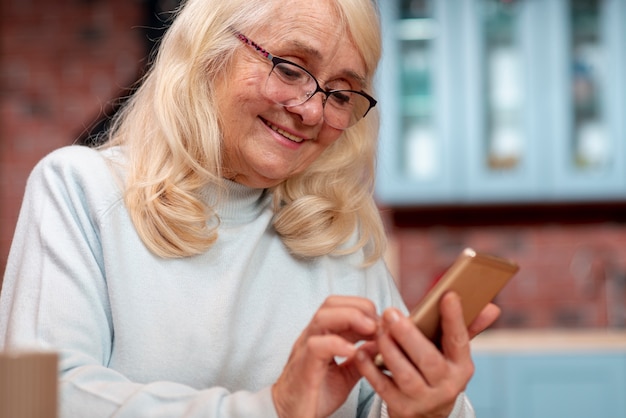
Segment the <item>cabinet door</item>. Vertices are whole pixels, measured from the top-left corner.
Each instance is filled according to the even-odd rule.
[[[458,10],[445,2],[430,0],[390,0],[381,5],[384,52],[377,79],[377,89],[380,100],[381,128],[377,185],[377,196],[382,203],[399,205],[420,202],[444,202],[454,200],[460,192],[458,181],[458,160],[463,153],[452,140],[460,133],[454,130],[460,128],[451,122],[455,104],[451,97],[461,88],[454,76],[454,70],[459,64],[453,46],[457,39],[454,33]]]
[[[626,75],[626,0],[550,0],[547,12],[553,23],[550,28],[552,32],[548,38],[554,63],[553,72],[549,75],[555,96],[552,100],[554,106],[551,120],[545,114],[543,126],[553,126],[552,133],[555,145],[552,152],[555,157],[553,167],[554,189],[553,197],[562,200],[589,198],[611,199],[615,197],[623,199],[626,192],[626,89],[625,85]]]
[[[506,358],[501,355],[475,354],[473,357],[475,368],[475,373],[467,387],[466,392],[474,408],[477,417],[484,418],[504,418],[503,410],[504,388],[503,384],[504,376],[502,373],[502,365]]]
[[[623,353],[609,354],[571,354],[527,355],[510,356],[507,361],[504,384],[506,388],[504,402],[506,407],[504,417],[513,418],[552,418],[557,417],[580,418],[598,417],[607,418],[622,418],[626,416],[626,357]]]
[[[626,416],[626,354],[617,352],[600,352],[536,353],[474,353],[474,360],[476,371],[466,391],[476,411],[476,416],[482,418],[553,418],[557,417],[578,418],[600,417],[605,418],[622,418]]]
[[[542,29],[548,26],[545,15],[541,12],[546,2],[533,0],[515,1],[489,0],[464,0],[464,23],[466,44],[463,71],[464,87],[467,99],[463,113],[467,130],[462,139],[468,143],[467,193],[471,200],[490,201],[520,201],[540,198],[548,192],[542,169],[545,165],[538,144],[545,139],[538,122],[539,111],[535,105],[540,99],[540,85],[547,63],[539,59],[539,46],[543,41]]]

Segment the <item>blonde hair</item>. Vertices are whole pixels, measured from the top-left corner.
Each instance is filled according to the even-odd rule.
[[[245,32],[271,23],[276,1],[254,2],[247,0],[211,1],[205,0],[189,0],[178,12],[162,42],[154,63],[135,94],[115,119],[107,146],[122,146],[127,156],[125,202],[138,234],[150,250],[161,257],[182,257],[203,253],[216,241],[219,224],[219,217],[200,197],[200,191],[210,183],[223,191],[221,168],[219,106],[213,99],[214,83],[220,74],[227,71],[239,41],[233,35],[233,28]],[[368,263],[375,261],[384,251],[385,233],[372,195],[378,130],[378,114],[373,110],[362,121],[350,128],[302,173],[272,188],[274,199],[274,227],[292,254],[304,257],[351,253],[365,247]],[[380,33],[377,9],[372,0],[329,0],[334,3],[345,30],[361,53],[370,83],[380,57]],[[345,246],[358,229],[360,235],[355,245]]]

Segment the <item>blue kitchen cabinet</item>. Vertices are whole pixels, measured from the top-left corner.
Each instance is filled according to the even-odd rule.
[[[379,150],[378,179],[377,193],[380,200],[392,204],[401,204],[413,201],[452,201],[464,190],[458,180],[456,164],[462,163],[463,150],[456,148],[465,145],[455,140],[461,127],[450,122],[453,115],[459,112],[454,108],[460,105],[455,99],[455,93],[462,87],[455,75],[455,70],[461,63],[455,44],[461,34],[455,32],[460,16],[458,11],[447,2],[426,1],[422,2],[386,1],[380,3],[383,35],[383,54],[377,79],[381,118],[381,146]]]
[[[466,128],[458,140],[468,144],[466,173],[459,173],[467,179],[465,199],[473,201],[513,201],[542,198],[546,192],[542,162],[544,157],[540,144],[541,138],[540,116],[536,107],[528,104],[538,101],[539,86],[545,63],[537,59],[542,37],[536,26],[543,26],[542,2],[524,1],[475,0],[463,2],[463,38],[467,43],[462,52],[464,57],[461,74],[466,105],[460,114]]]
[[[470,204],[591,200],[600,201],[626,199],[626,24],[626,0],[391,0],[380,3],[383,26],[383,57],[377,79],[377,90],[380,98],[381,130],[376,195],[381,203],[392,206]]]
[[[475,353],[476,374],[468,387],[467,392],[475,407],[477,418],[552,418],[557,417],[580,418],[598,417],[607,418],[626,418],[626,352],[576,352],[569,349],[562,352],[541,353],[516,352],[500,353]]]
[[[550,153],[557,157],[552,160],[553,197],[569,199],[602,198],[626,198],[626,0],[576,1],[550,1],[546,7],[546,15],[551,23],[547,28],[546,35],[547,56],[553,57],[553,63],[548,69],[546,90],[552,107],[551,112],[545,111],[542,120],[542,125],[549,127],[548,136],[557,138]]]
[[[503,407],[504,409],[504,389],[502,380],[504,376],[498,368],[500,365],[496,357],[482,354],[483,355],[474,355],[475,372],[466,391],[476,412],[476,416],[482,418],[504,418]]]

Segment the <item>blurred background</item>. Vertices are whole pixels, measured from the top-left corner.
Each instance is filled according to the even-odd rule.
[[[515,259],[522,270],[496,299],[504,312],[493,330],[476,340],[477,375],[469,389],[480,417],[626,417],[626,272],[626,0],[379,0],[383,20],[384,56],[376,81],[382,123],[376,195],[390,235],[389,263],[408,306],[412,307],[465,246]],[[145,71],[151,53],[177,0],[1,0],[0,11],[0,267],[3,272],[27,177],[38,159],[57,147],[90,141]]]
[[[58,0],[53,2],[40,0],[1,0],[0,5],[0,197],[0,266],[3,273],[28,174],[39,159],[56,148],[85,141],[103,125],[101,121],[114,112],[121,99],[130,94],[134,85],[146,69],[149,54],[159,37],[171,10],[175,8],[177,2],[164,0]]]

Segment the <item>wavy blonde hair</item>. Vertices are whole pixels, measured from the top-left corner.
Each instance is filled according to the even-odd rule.
[[[210,183],[222,189],[219,108],[213,97],[213,83],[224,72],[228,71],[234,52],[241,45],[233,35],[233,27],[245,33],[271,23],[274,9],[281,6],[279,1],[221,0],[189,0],[180,9],[163,39],[153,65],[136,92],[114,121],[107,146],[122,146],[127,156],[125,202],[138,233],[146,245],[156,254],[163,257],[181,257],[199,254],[209,249],[218,237],[219,217],[200,197],[200,191]],[[302,173],[272,188],[275,215],[274,228],[295,256],[312,257],[329,254],[346,254],[365,248],[367,264],[376,261],[384,252],[385,234],[373,196],[378,128],[378,116],[375,108],[360,122],[346,131]],[[330,0],[335,6],[346,36],[350,36],[362,56],[371,88],[381,50],[378,12],[373,0]],[[356,231],[360,231],[356,243],[347,244]]]

